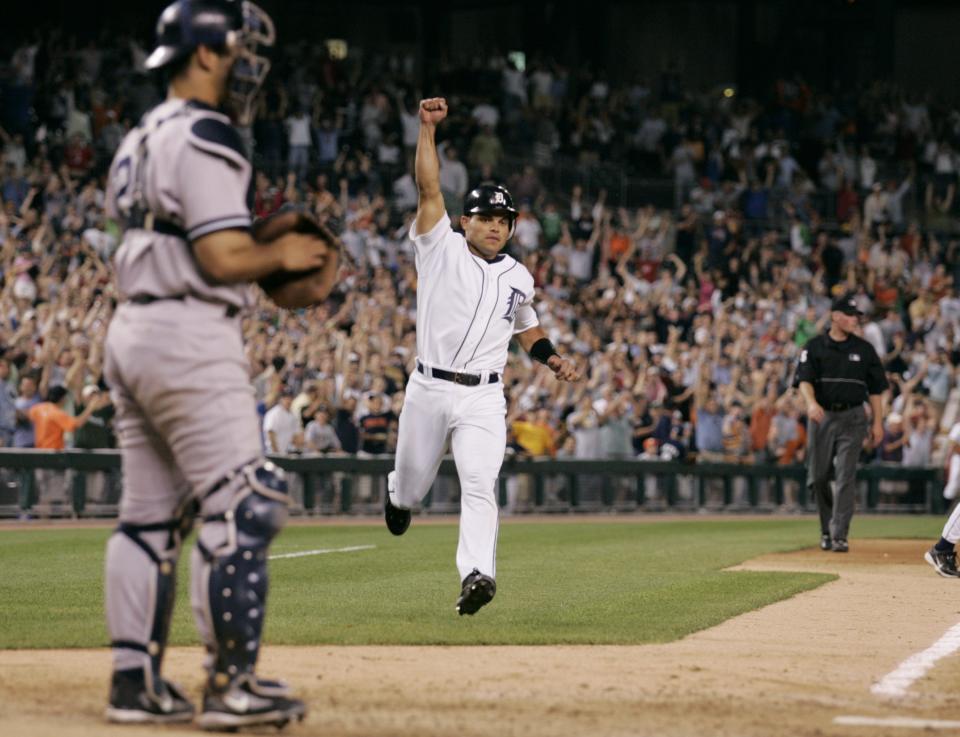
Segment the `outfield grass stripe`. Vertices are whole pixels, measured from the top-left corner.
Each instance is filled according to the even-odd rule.
[[[267,558],[270,560],[294,558],[334,553],[339,553],[352,552],[375,549],[376,545],[360,545],[358,546],[351,546],[340,548],[333,548],[319,549],[282,554],[271,555]]]
[[[913,683],[933,668],[937,661],[956,652],[960,647],[960,623],[948,630],[940,639],[927,649],[911,656],[904,661],[893,671],[885,676],[871,688],[872,693],[879,696],[890,697],[904,697]]]
[[[459,533],[456,525],[420,525],[399,539],[379,527],[362,528],[354,524],[292,525],[283,531],[272,551],[269,614],[263,635],[273,645],[478,645],[637,644],[669,642],[836,579],[836,573],[771,571],[730,571],[724,570],[760,555],[802,549],[817,539],[816,519],[725,520],[722,524],[693,518],[646,524],[614,524],[586,519],[575,524],[519,521],[499,526],[496,599],[475,618],[457,617],[452,608],[461,588],[455,561]],[[111,530],[62,528],[0,532],[0,648],[107,647],[109,639],[103,616],[104,551]],[[865,517],[857,522],[858,537],[933,538],[943,526],[941,517]],[[178,589],[170,640],[175,645],[200,645],[189,600],[191,555],[180,555]]]
[[[924,719],[904,717],[883,717],[849,716],[839,716],[834,719],[834,724],[849,726],[866,726],[912,728],[917,729],[955,729],[960,728],[960,721]]]

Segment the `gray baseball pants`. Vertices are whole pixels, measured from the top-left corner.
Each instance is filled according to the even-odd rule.
[[[817,503],[820,519],[822,534],[828,534],[834,539],[847,539],[855,503],[855,478],[858,458],[868,429],[866,414],[861,405],[841,412],[825,412],[825,418],[819,423],[809,421],[807,455],[808,463],[807,486]],[[834,471],[835,493],[830,490],[831,469]]]
[[[124,470],[119,522],[142,525],[173,519],[191,498],[197,499],[227,473],[262,456],[258,419],[243,346],[239,317],[226,318],[223,307],[192,299],[182,301],[162,301],[147,305],[119,305],[106,340],[105,373],[117,411],[117,424]],[[149,643],[157,614],[156,564],[124,535],[113,535],[107,547],[105,596],[108,625],[112,641]],[[152,531],[140,536],[161,560],[175,567],[180,544],[172,545],[169,531]],[[202,516],[221,514],[232,506],[232,485],[202,501]],[[209,550],[217,549],[227,534],[223,523],[204,524],[199,536]],[[114,649],[114,662],[117,670],[138,667],[147,657],[133,649]],[[204,593],[195,585],[192,596],[198,625],[206,640],[211,636],[201,615]]]

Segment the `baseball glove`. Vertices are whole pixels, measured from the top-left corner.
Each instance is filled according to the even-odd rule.
[[[253,224],[252,233],[255,240],[260,243],[268,243],[288,233],[293,232],[317,238],[325,242],[332,252],[340,252],[341,246],[339,238],[327,227],[310,216],[296,211],[285,211],[260,219]],[[260,279],[258,284],[277,306],[291,309],[308,306],[312,303],[303,303],[303,285],[321,269],[315,268],[301,271],[278,270]]]

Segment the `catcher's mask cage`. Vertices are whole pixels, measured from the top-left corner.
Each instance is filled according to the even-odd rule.
[[[258,91],[270,69],[270,61],[258,52],[260,48],[273,46],[276,36],[273,21],[263,9],[248,0],[177,0],[162,11],[156,27],[157,44],[145,63],[146,68],[152,70],[161,69],[186,56],[201,44],[235,53],[236,57],[229,74],[225,106],[236,124],[246,127],[252,123],[254,102]]]

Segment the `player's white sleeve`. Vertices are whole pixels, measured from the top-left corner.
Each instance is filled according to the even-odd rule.
[[[409,231],[409,237],[418,252],[423,255],[432,250],[442,242],[448,235],[453,233],[449,217],[445,211],[436,224],[427,233],[419,234],[416,231],[416,218],[411,224]]]
[[[518,307],[514,324],[514,334],[523,332],[539,325],[539,319],[533,304],[532,295],[531,298]]]
[[[960,453],[955,452],[951,455],[948,471],[948,477],[943,491],[943,495],[945,499],[951,500],[955,498],[960,490]]]

